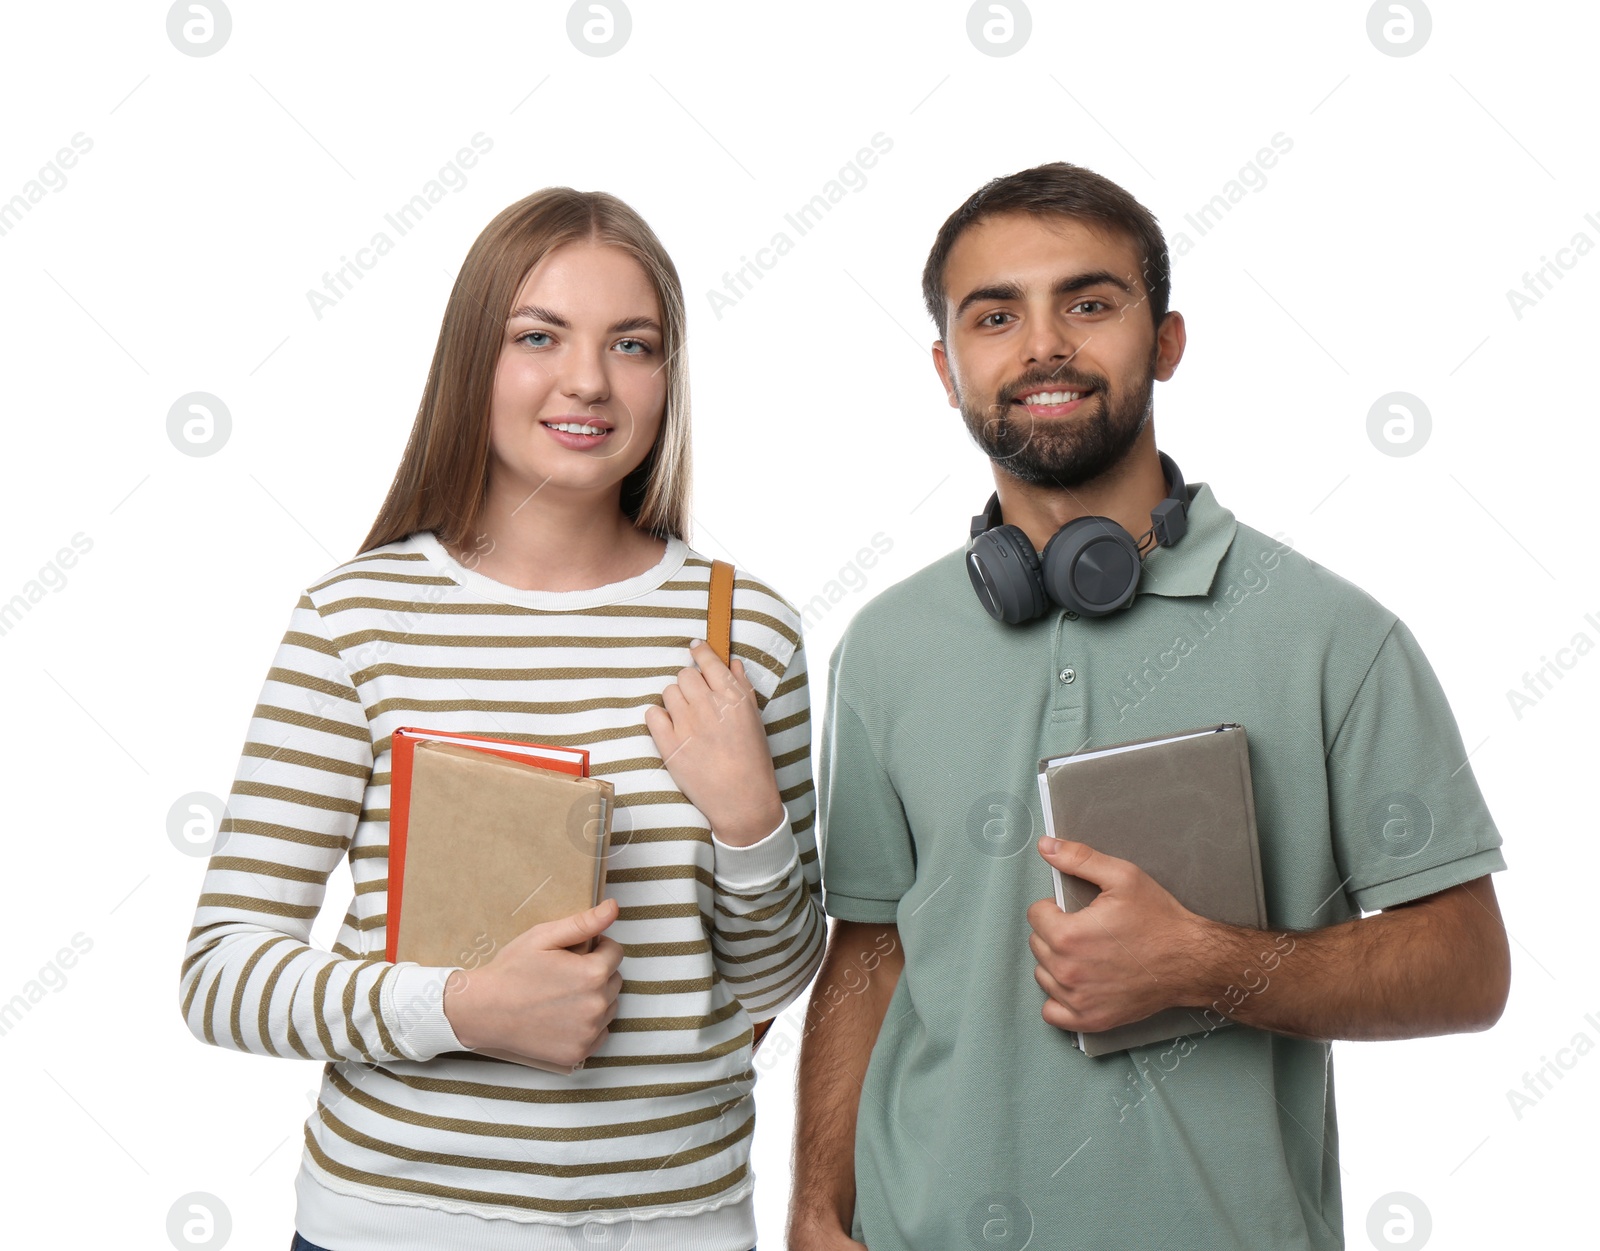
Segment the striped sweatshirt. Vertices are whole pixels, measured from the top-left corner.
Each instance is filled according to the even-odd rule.
[[[756,1241],[749,1159],[754,1125],[752,1023],[773,1017],[800,995],[820,964],[826,938],[815,837],[807,674],[798,612],[762,581],[736,570],[731,640],[757,693],[787,819],[750,847],[725,845],[672,782],[643,720],[706,631],[710,562],[676,538],[646,573],[595,589],[559,592],[513,589],[455,561],[431,532],[419,532],[339,565],[300,596],[256,704],[182,960],[179,1001],[187,1026],[203,1042],[260,1055],[323,1061],[319,1102],[307,1121],[297,1191],[298,1232],[333,1251],[544,1249],[627,1245],[631,1251],[747,1251]],[[614,783],[616,801],[606,894],[619,900],[619,917],[604,931],[623,946],[618,1010],[603,1045],[570,1077],[464,1051],[443,1010],[443,984],[453,970],[385,960],[391,734],[404,725],[588,748],[592,774]],[[355,893],[330,952],[309,941],[331,874],[347,860]]]

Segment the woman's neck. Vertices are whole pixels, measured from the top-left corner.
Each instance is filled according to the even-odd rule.
[[[475,535],[450,549],[451,555],[466,567],[516,589],[559,592],[591,589],[625,580],[648,570],[660,561],[666,549],[666,541],[639,530],[620,508],[620,487],[601,500],[548,488],[512,500],[492,486]]]

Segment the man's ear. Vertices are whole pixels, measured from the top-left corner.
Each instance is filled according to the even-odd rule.
[[[1174,310],[1167,313],[1157,331],[1157,357],[1154,378],[1159,381],[1167,381],[1172,378],[1185,350],[1186,342],[1186,329],[1182,314]]]
[[[951,368],[943,340],[936,340],[931,347],[934,365],[946,392],[949,406],[959,408],[959,401],[951,376]]]

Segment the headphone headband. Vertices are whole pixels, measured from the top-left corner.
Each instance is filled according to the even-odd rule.
[[[1151,512],[1152,526],[1158,545],[1170,546],[1178,542],[1186,533],[1188,500],[1185,480],[1176,462],[1164,452],[1158,452],[1168,488],[1167,496]],[[990,496],[982,512],[972,518],[969,533],[969,544],[981,534],[1002,524],[1001,512],[997,491]]]
[[[1185,481],[1175,461],[1164,452],[1157,452],[1165,473],[1168,486],[1168,496],[1151,511],[1152,527],[1159,546],[1170,546],[1178,542],[1187,532],[1187,511],[1189,503]]]
[[[1139,582],[1144,544],[1151,537],[1159,547],[1175,545],[1187,532],[1188,492],[1178,465],[1166,453],[1157,452],[1167,484],[1167,496],[1150,511],[1150,532],[1136,539],[1110,518],[1095,516],[1076,517],[1057,530],[1040,553],[1019,527],[1003,523],[997,491],[992,493],[982,512],[971,519],[966,561],[969,577],[986,611],[996,619],[1014,625],[1043,615],[1052,603],[1082,616],[1100,616],[1131,605]]]
[[[985,531],[992,529],[1001,524],[999,501],[997,491],[990,496],[983,511],[972,518],[969,536],[969,543]]]

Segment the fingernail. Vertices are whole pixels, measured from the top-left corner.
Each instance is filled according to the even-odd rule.
[[[692,649],[702,644],[702,640],[695,638],[690,640],[689,646]]]

